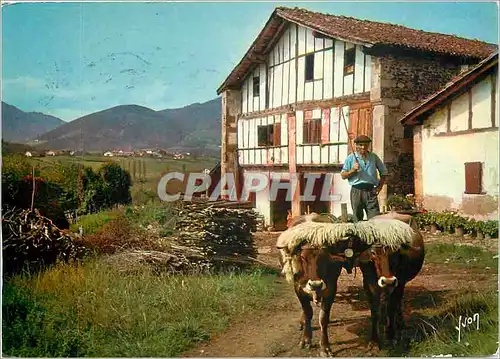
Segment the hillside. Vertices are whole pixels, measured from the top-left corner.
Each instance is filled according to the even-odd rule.
[[[11,142],[23,143],[39,135],[52,130],[66,123],[62,120],[56,117],[36,112],[25,112],[12,105],[2,102],[2,112],[1,116],[2,126],[2,139]]]
[[[214,155],[219,155],[220,151],[219,147],[221,136],[221,102],[220,97],[205,103],[198,103],[177,109],[168,109],[157,111],[145,107],[134,105],[124,105],[111,108],[84,116],[57,128],[38,137],[39,141],[47,148],[54,149],[69,149],[89,151],[103,151],[117,149],[129,150],[141,148],[157,148],[174,149]]]

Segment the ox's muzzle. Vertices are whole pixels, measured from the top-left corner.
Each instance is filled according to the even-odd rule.
[[[378,281],[377,284],[378,282],[379,287],[384,288],[393,288],[397,287],[398,283],[398,279],[394,276],[390,277],[381,276]]]
[[[326,288],[326,283],[322,280],[308,280],[305,286],[305,287],[302,288],[304,292],[311,296],[314,304],[318,305],[322,302],[323,292]]]

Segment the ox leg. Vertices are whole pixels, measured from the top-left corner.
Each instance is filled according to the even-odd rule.
[[[381,350],[384,346],[386,338],[386,333],[388,325],[388,301],[391,299],[387,297],[387,293],[381,291],[376,297],[376,309],[374,317],[374,322],[376,335],[379,348]]]
[[[402,336],[402,331],[404,327],[404,322],[402,310],[402,305],[404,289],[404,285],[401,285],[394,289],[394,292],[391,297],[390,305],[389,310],[389,320],[388,340],[396,340],[396,343],[401,340]]]
[[[304,296],[300,296],[299,298],[302,308],[303,312],[302,317],[303,323],[303,333],[302,338],[299,344],[301,348],[311,348],[312,330],[312,323],[313,311],[309,297]]]
[[[335,297],[337,290],[337,282],[333,282],[328,285],[329,291],[328,296],[324,298],[322,303],[320,312],[319,317],[319,321],[321,330],[320,349],[320,355],[324,357],[330,357],[334,355],[330,347],[328,335],[328,327],[330,320],[330,316],[331,308],[334,302]],[[339,274],[342,269],[340,267]]]

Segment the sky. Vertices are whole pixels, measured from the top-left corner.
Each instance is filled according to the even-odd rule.
[[[277,6],[300,7],[311,10],[377,21],[394,23],[423,30],[446,33],[498,44],[498,8],[496,2],[450,2],[444,3],[426,2],[330,2],[42,2],[2,4],[2,100],[27,112],[42,112],[70,121],[87,114],[119,105],[136,104],[159,110],[182,107],[197,102],[202,103],[217,97],[217,89],[241,59]]]

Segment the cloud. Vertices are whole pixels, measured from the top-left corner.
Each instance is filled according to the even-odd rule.
[[[11,86],[22,87],[29,90],[43,89],[45,85],[45,81],[44,81],[40,79],[28,76],[20,76],[20,77],[9,79],[4,79],[3,82],[4,86],[7,85]]]

